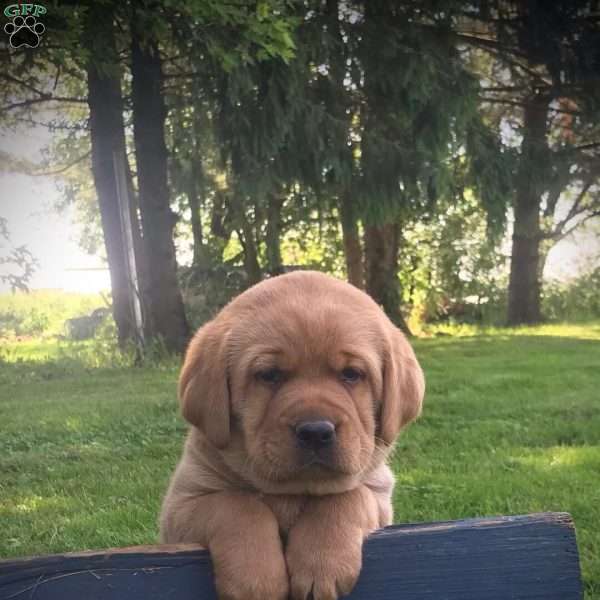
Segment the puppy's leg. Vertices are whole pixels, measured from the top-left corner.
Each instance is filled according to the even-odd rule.
[[[289,582],[278,524],[272,511],[254,495],[230,492],[219,492],[197,497],[178,499],[176,510],[170,510],[163,520],[168,534],[162,536],[166,543],[187,542],[196,542],[208,547],[214,567],[215,583],[220,600],[286,600],[289,592]]]
[[[348,594],[354,586],[360,572],[362,561],[362,544],[365,536],[379,526],[379,504],[374,494],[365,485],[354,490],[340,494],[311,498],[298,521],[292,528],[289,534],[286,557],[290,581],[292,600],[306,600],[311,592],[314,600],[336,600],[339,596]]]

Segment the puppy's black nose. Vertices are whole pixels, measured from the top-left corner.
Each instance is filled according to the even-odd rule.
[[[330,446],[335,442],[336,434],[334,424],[329,421],[324,420],[320,421],[302,422],[295,426],[295,434],[300,446],[307,449],[318,450]]]

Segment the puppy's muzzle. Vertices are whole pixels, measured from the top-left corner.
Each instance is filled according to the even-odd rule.
[[[298,423],[295,427],[294,431],[298,445],[304,449],[318,451],[333,446],[336,440],[336,429],[332,422],[324,420],[318,421],[306,421]]]

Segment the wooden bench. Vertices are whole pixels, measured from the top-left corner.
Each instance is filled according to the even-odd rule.
[[[371,536],[364,547],[364,564],[359,582],[349,598],[369,600],[581,600],[582,592],[578,555],[572,519],[567,513],[542,513],[525,516],[471,519],[460,521],[392,526]],[[109,551],[39,557],[0,562],[0,600],[212,600],[216,599],[208,553],[194,546],[144,546]]]

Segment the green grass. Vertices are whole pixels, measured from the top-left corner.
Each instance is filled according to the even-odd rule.
[[[555,510],[572,512],[576,525],[587,598],[600,600],[600,322],[584,325],[557,325],[515,330],[456,329],[414,342],[427,375],[428,389],[423,417],[402,436],[393,462],[398,479],[395,497],[396,521],[426,521]],[[177,414],[175,398],[177,371],[176,365],[149,368],[103,367],[88,360],[90,354],[47,341],[13,344],[0,363],[0,557],[5,557],[155,542],[157,534],[157,514],[169,475],[179,456],[186,428]]]

